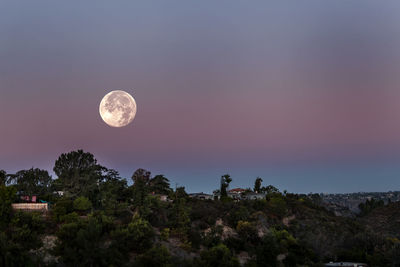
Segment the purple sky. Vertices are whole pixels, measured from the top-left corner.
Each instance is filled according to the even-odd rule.
[[[256,176],[262,176],[265,183],[295,192],[335,192],[399,190],[400,183],[400,3],[395,1],[282,1],[175,1],[98,1],[94,2],[14,1],[0,2],[0,169],[12,172],[34,166],[51,170],[57,157],[62,153],[81,148],[94,154],[101,164],[117,170],[127,179],[139,167],[148,169],[155,174],[163,173],[175,184],[184,185],[190,191],[211,191],[218,187],[219,177],[229,172],[233,179],[232,186],[252,187]],[[136,99],[138,110],[134,122],[125,128],[110,128],[102,121],[98,113],[98,105],[104,95],[111,90],[126,90]]]

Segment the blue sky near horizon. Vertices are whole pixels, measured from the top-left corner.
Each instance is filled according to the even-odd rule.
[[[173,183],[185,186],[190,192],[201,191],[210,192],[217,187],[221,174],[230,173],[233,179],[232,186],[252,187],[256,176],[262,176],[264,182],[292,192],[340,192],[397,190],[400,186],[400,35],[400,3],[396,1],[253,1],[102,1],[91,2],[17,1],[0,1],[0,169],[13,172],[34,166],[51,171],[55,160],[62,153],[80,148],[93,153],[102,165],[119,170],[123,177],[129,178],[136,168],[147,168],[155,174],[164,173]],[[124,90],[132,94],[138,105],[137,115],[132,124],[120,129],[110,128],[99,118],[98,107],[101,98],[110,90]]]

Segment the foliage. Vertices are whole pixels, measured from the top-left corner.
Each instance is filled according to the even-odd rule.
[[[53,253],[60,258],[60,261],[67,265],[82,266],[104,266],[112,263],[112,258],[107,256],[110,252],[108,248],[104,246],[108,233],[113,229],[112,220],[101,213],[93,214],[86,220],[80,220],[63,224],[57,232],[57,242]]]
[[[271,185],[269,185],[266,187],[263,186],[261,189],[261,192],[267,193],[268,194],[279,193],[279,190],[275,187]]]
[[[101,210],[104,210],[107,215],[113,216],[117,216],[121,217],[125,216],[128,208],[128,201],[130,197],[130,193],[125,179],[110,179],[100,184],[100,196],[99,194]]]
[[[259,200],[243,200],[238,202],[226,197],[229,184],[232,180],[229,175],[221,176],[222,201],[190,199],[183,186],[171,191],[168,179],[162,175],[151,177],[151,173],[143,169],[136,170],[132,176],[133,185],[128,186],[127,181],[119,176],[118,172],[99,165],[92,154],[79,150],[60,155],[55,165],[55,171],[58,177],[52,185],[48,173],[34,168],[11,175],[0,170],[0,266],[184,266],[239,266],[236,256],[240,255],[245,266],[316,266],[326,261],[336,260],[365,262],[371,266],[400,265],[400,235],[397,222],[400,204],[394,203],[384,206],[380,201],[370,200],[360,206],[363,216],[350,219],[334,215],[321,206],[321,197],[317,194],[305,195],[282,193],[274,186],[261,187],[262,179],[257,177],[253,190],[267,193],[267,198]],[[65,190],[64,197],[53,196],[50,213],[45,214],[12,211],[11,204],[17,200],[17,190],[51,195],[52,190]],[[42,238],[56,236],[57,240],[52,251],[55,262],[42,262],[49,258],[47,241],[42,243]],[[169,201],[160,201],[158,194],[169,194]],[[12,184],[5,182],[9,177]]]
[[[172,259],[171,255],[166,247],[161,245],[158,245],[145,252],[145,253],[136,258],[134,266],[161,266],[165,267],[172,266]]]
[[[11,219],[11,214],[12,210],[11,205],[15,198],[16,193],[16,189],[13,187],[7,187],[4,185],[0,184],[0,230],[5,228]]]
[[[249,219],[250,214],[248,208],[245,207],[245,206],[239,205],[241,206],[234,208],[236,209],[232,209],[228,217],[228,222],[230,226],[236,228],[237,225],[239,221],[245,221]]]
[[[230,183],[232,180],[232,179],[229,174],[224,174],[226,175],[221,176],[221,184],[220,188],[221,198],[226,198],[227,196],[227,188],[228,188]]]
[[[188,198],[188,195],[185,190],[185,187],[181,186],[179,187],[177,187],[175,191],[175,196],[174,194],[173,199],[177,199],[186,198],[184,199]]]
[[[150,178],[151,173],[150,172],[143,169],[138,169],[132,174],[133,185],[132,187],[134,204],[135,206],[140,207],[144,205],[145,198],[146,198],[150,191],[148,185]]]
[[[192,208],[191,207],[190,217],[191,221],[197,221],[200,223],[198,224],[199,228],[203,230],[215,224],[216,220],[217,217],[222,215],[221,214],[219,208],[214,201],[210,200],[202,200],[192,199],[189,204]]]
[[[35,213],[30,213],[18,212],[13,215],[7,228],[0,232],[0,266],[30,266],[41,265],[40,259],[37,258],[31,251],[41,246],[42,244],[39,235],[43,233],[44,228],[43,224],[43,220],[41,216]]]
[[[184,198],[179,198],[174,201],[169,218],[170,222],[170,223],[176,234],[178,234],[181,238],[185,237],[190,227],[190,219],[189,214],[191,209],[187,206],[186,201]]]
[[[162,230],[160,234],[160,239],[164,241],[167,241],[169,238],[170,232],[170,228],[166,228],[162,229]]]
[[[254,190],[254,192],[258,193],[261,192],[261,185],[263,181],[262,178],[258,177],[257,177],[255,181]]]
[[[52,209],[52,211],[53,217],[55,221],[59,222],[61,221],[63,216],[73,211],[73,203],[71,199],[65,198],[60,198],[55,204]]]
[[[0,170],[0,185],[6,185],[7,183],[7,174],[4,170]]]
[[[254,224],[251,223],[247,221],[239,221],[236,228],[237,232],[242,240],[245,242],[250,243],[255,243],[258,241],[258,237],[257,230]]]
[[[73,203],[73,206],[76,211],[87,211],[92,208],[92,204],[88,198],[82,196],[77,198],[76,198]]]
[[[163,175],[157,175],[150,179],[149,183],[150,191],[156,194],[163,194],[168,195],[171,191],[169,180]]]
[[[229,267],[240,266],[237,258],[233,256],[229,249],[224,245],[220,244],[215,246],[208,250],[201,252],[200,261],[198,264],[202,266],[213,267]]]
[[[135,215],[130,223],[125,227],[120,227],[114,230],[111,234],[112,238],[114,241],[111,246],[113,250],[123,254],[121,257],[126,257],[128,253],[132,251],[137,252],[144,252],[152,246],[154,237],[154,231],[149,222],[142,218],[138,215]]]
[[[28,170],[22,170],[13,175],[10,175],[9,182],[15,184],[18,192],[25,195],[29,196],[36,195],[42,196],[47,193],[51,192],[51,185],[52,179],[46,170],[42,170],[37,168],[32,168]]]
[[[204,234],[203,240],[203,244],[207,247],[210,248],[217,245],[221,243],[222,239],[223,227],[220,225],[216,226],[211,227],[210,231]]]
[[[376,200],[373,198],[369,200],[368,200],[364,203],[360,203],[358,207],[359,207],[360,211],[360,216],[364,216],[368,214],[373,210],[379,207],[385,206],[384,205],[384,201],[382,200]]]
[[[119,179],[118,173],[114,170],[105,168],[97,163],[97,161],[91,153],[85,152],[82,150],[77,150],[65,154],[61,154],[56,161],[53,169],[58,177],[58,179],[54,181],[54,189],[64,191],[65,194],[70,197],[84,196],[90,199],[93,205],[97,207],[101,205],[100,194],[100,190],[101,184],[111,180],[115,180]]]
[[[284,198],[283,197],[278,195],[271,198],[270,198],[269,202],[271,206],[272,212],[277,215],[277,216],[282,217],[286,214],[287,208],[286,202]]]
[[[121,262],[126,262],[128,258],[128,254],[131,252],[143,252],[152,247],[154,239],[154,232],[150,224],[146,220],[142,218],[138,215],[135,215],[132,220],[127,227],[121,226],[117,228],[111,232],[111,237],[113,241],[110,246],[110,250],[117,255]]]

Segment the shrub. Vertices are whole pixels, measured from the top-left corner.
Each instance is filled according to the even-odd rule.
[[[273,197],[269,200],[272,210],[272,212],[276,215],[280,217],[282,217],[286,214],[287,208],[286,202],[285,201],[282,197],[278,196],[274,197]]]
[[[208,250],[202,252],[200,261],[203,266],[212,266],[219,267],[217,266],[229,267],[240,266],[237,258],[232,256],[232,254],[228,248],[224,245],[222,244],[218,244],[220,245],[215,246]]]
[[[62,216],[63,216],[73,211],[73,203],[70,199],[64,198],[62,198],[57,201],[52,209],[53,218],[58,222],[62,221]]]
[[[138,251],[143,251],[151,247],[152,241],[154,236],[154,232],[149,222],[144,219],[143,219],[137,215],[135,215],[132,221],[128,226],[128,230],[129,234],[128,237],[131,241],[130,243],[129,241],[131,249],[135,249]]]
[[[83,197],[79,197],[74,200],[73,205],[74,209],[78,211],[87,211],[92,208],[92,204],[88,198],[81,196]]]
[[[159,245],[157,246],[152,248],[142,255],[138,256],[136,259],[134,266],[162,266],[166,267],[168,266],[172,266],[171,261],[171,256],[168,250],[165,246]]]
[[[161,231],[160,235],[160,239],[164,241],[167,241],[169,239],[170,229],[171,228],[165,228]]]
[[[252,243],[257,241],[258,239],[257,231],[254,225],[251,223],[247,221],[239,221],[237,226],[236,229],[239,235],[244,242],[248,242]]]
[[[236,227],[239,221],[244,221],[248,220],[249,216],[250,216],[249,212],[247,208],[243,206],[241,206],[237,209],[233,209],[235,210],[231,212],[228,217],[228,222],[231,227]]]

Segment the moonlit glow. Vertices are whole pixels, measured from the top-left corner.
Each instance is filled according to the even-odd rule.
[[[119,90],[115,90],[110,92],[104,96],[100,104],[99,109],[100,115],[105,123],[112,127],[122,127],[127,125],[132,122],[136,114],[137,108],[136,103],[133,97],[128,93],[124,91]]]

